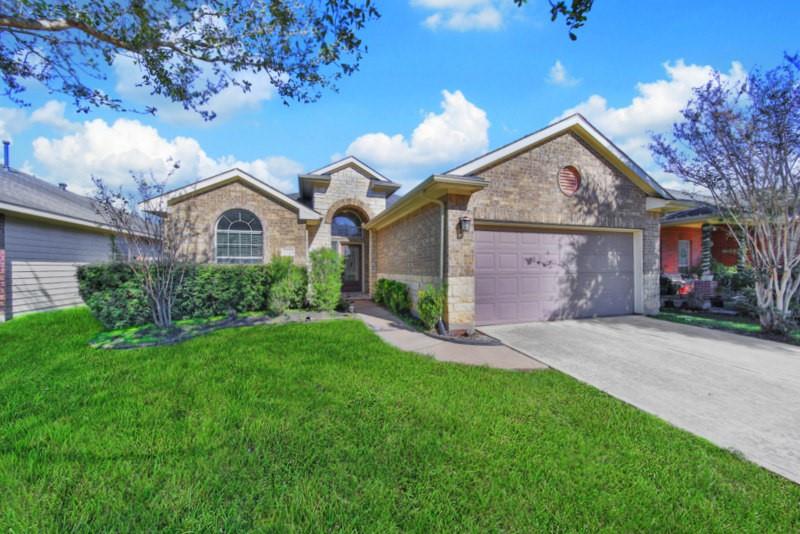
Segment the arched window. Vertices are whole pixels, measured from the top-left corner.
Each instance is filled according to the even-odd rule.
[[[362,223],[360,218],[353,212],[346,211],[337,214],[333,217],[331,231],[333,236],[344,237],[352,239],[357,239],[362,237]]]
[[[220,218],[216,227],[216,259],[218,263],[261,263],[263,259],[263,231],[261,223],[253,213],[240,209],[226,211]]]

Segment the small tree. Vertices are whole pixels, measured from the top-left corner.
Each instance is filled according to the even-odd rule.
[[[651,149],[656,159],[666,170],[710,192],[741,249],[746,250],[754,271],[757,305],[761,326],[768,331],[785,334],[791,323],[790,304],[800,285],[800,114],[800,65],[797,58],[788,58],[785,64],[767,72],[753,71],[744,81],[724,81],[717,72],[706,85],[694,90],[694,96],[682,112],[682,120],[673,126],[671,140],[661,135],[654,136]]]
[[[344,269],[344,259],[332,249],[324,248],[312,251],[309,255],[311,265],[309,273],[309,291],[308,300],[312,308],[320,310],[334,310],[341,299],[342,276]]]
[[[136,194],[129,194],[121,189],[112,189],[99,178],[92,177],[96,188],[95,201],[97,211],[106,219],[117,235],[116,244],[121,250],[120,259],[128,264],[140,281],[149,303],[154,323],[159,327],[166,328],[172,326],[172,311],[178,289],[182,283],[185,272],[184,264],[187,258],[187,244],[195,232],[190,210],[176,210],[168,217],[163,213],[148,212],[139,209],[139,202],[163,195],[165,187],[151,177],[133,174],[133,179],[136,186]]]

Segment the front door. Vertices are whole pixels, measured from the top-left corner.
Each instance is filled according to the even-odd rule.
[[[342,244],[342,254],[344,258],[344,268],[342,284],[342,290],[346,292],[362,292],[362,246],[354,244]]]

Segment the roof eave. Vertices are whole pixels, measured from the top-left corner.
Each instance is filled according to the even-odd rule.
[[[470,195],[485,188],[489,183],[480,178],[445,175],[432,175],[418,185],[394,204],[382,212],[366,224],[365,228],[369,230],[376,230],[384,227],[398,220],[423,206],[448,194]]]

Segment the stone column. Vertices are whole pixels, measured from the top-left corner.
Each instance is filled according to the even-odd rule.
[[[451,194],[443,198],[446,206],[447,225],[445,235],[445,278],[447,286],[447,300],[445,308],[445,321],[451,331],[473,331],[475,323],[475,290],[474,267],[474,221],[468,231],[464,231],[459,223],[463,216],[471,216],[468,207],[469,196]]]

